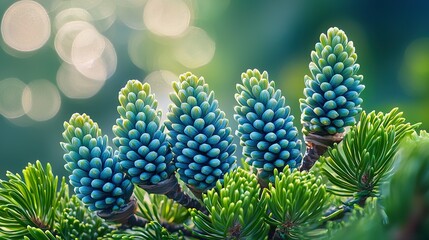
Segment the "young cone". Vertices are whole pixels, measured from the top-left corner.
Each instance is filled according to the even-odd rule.
[[[363,100],[359,96],[365,87],[360,83],[363,79],[363,75],[357,75],[360,65],[356,63],[357,57],[352,41],[348,41],[346,34],[341,30],[335,27],[328,30],[326,36],[323,32],[320,37],[320,41],[315,46],[315,51],[311,52],[311,61],[309,65],[311,76],[304,76],[305,86],[304,93],[306,99],[300,99],[300,107],[302,112],[301,119],[307,147],[307,151],[302,163],[301,170],[309,170],[317,160],[330,146],[341,141],[346,127],[355,125],[356,121],[355,117],[362,111],[360,105]]]
[[[167,140],[167,136],[164,132],[164,126],[160,127],[160,119],[161,111],[156,109],[158,104],[147,83],[143,84],[137,80],[130,80],[120,92],[118,97],[120,105],[117,109],[120,116],[113,127],[113,131],[116,137],[112,140],[119,149],[118,159],[123,170],[131,177],[131,181],[150,193],[159,194],[164,194],[168,197],[189,208],[196,208],[201,209],[200,203],[182,191],[174,174],[175,168],[170,146]]]
[[[99,216],[107,220],[117,222],[126,225],[135,225],[144,224],[143,220],[137,218],[134,214],[136,207],[135,199],[131,197],[133,190],[133,185],[127,176],[121,172],[119,163],[114,155],[112,150],[108,145],[108,139],[106,135],[102,136],[101,130],[96,123],[87,115],[74,113],[69,122],[64,123],[65,130],[63,133],[64,141],[61,145],[65,152],[64,159],[66,161],[65,168],[70,174],[70,184],[74,187],[74,191],[79,199],[92,211],[96,211]]]
[[[175,164],[178,169],[179,176],[197,196],[215,186],[217,181],[223,179],[224,174],[234,167],[236,158],[232,155],[237,147],[232,142],[231,128],[227,127],[228,121],[225,117],[225,113],[218,108],[218,102],[214,98],[214,92],[209,90],[208,86],[202,77],[199,78],[191,73],[185,73],[180,76],[178,82],[174,82],[173,87],[176,92],[169,95],[173,103],[170,107],[170,111],[167,116],[169,121],[164,122],[169,131],[170,142],[175,159]]]
[[[260,170],[258,177],[263,181],[274,181],[274,168],[281,172],[287,165],[292,169],[299,167],[302,159],[301,150],[301,142],[298,138],[298,130],[293,124],[294,117],[290,114],[290,108],[285,103],[285,99],[282,95],[280,89],[276,89],[274,81],[269,81],[267,72],[265,71],[261,74],[257,69],[249,70],[241,74],[242,80],[242,84],[237,84],[237,89],[238,93],[235,96],[238,106],[234,107],[236,114],[233,116],[238,123],[238,130],[236,133],[240,138],[240,142],[243,147],[243,154],[246,158],[246,162]]]

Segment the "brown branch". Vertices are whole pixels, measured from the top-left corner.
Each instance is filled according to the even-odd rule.
[[[99,211],[98,210],[97,215],[107,221],[118,223],[122,225],[121,228],[127,228],[131,227],[138,226],[144,227],[148,221],[136,215],[135,215],[137,208],[137,204],[136,200],[134,196],[133,195],[130,199],[130,200],[126,206],[121,209],[117,211],[113,211],[107,210]]]
[[[201,211],[207,211],[201,204],[198,200],[193,198],[184,192],[182,190],[175,175],[173,173],[170,178],[163,181],[157,184],[151,185],[144,185],[142,184],[138,186],[146,191],[146,192],[154,194],[165,194],[168,198],[173,200],[187,208],[194,208]]]
[[[336,142],[337,143],[341,142],[344,136],[344,133],[337,133],[333,135],[320,135],[316,133],[311,133],[303,137],[305,141],[307,147],[306,148],[306,152],[303,158],[303,162],[300,168],[300,171],[309,171],[318,159],[326,152],[328,148],[333,146]]]
[[[125,207],[118,211],[108,211],[106,210],[97,212],[97,215],[105,220],[121,224],[120,229],[126,229],[134,227],[144,227],[149,221],[143,218],[138,216],[135,214],[137,209],[137,203],[135,197],[131,197],[130,201]],[[200,239],[182,225],[178,224],[171,223],[165,222],[161,222],[161,226],[168,230],[170,232],[177,232],[181,231],[184,235],[195,238]]]

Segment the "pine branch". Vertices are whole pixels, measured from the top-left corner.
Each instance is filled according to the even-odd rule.
[[[36,164],[28,164],[26,168],[22,171],[23,176],[9,172],[5,173],[9,181],[0,180],[0,238],[13,239],[20,239],[32,236],[31,229],[37,229],[35,234],[47,231],[52,234],[56,234],[55,223],[56,219],[59,219],[61,213],[57,210],[61,207],[62,201],[68,197],[68,188],[65,182],[65,178],[62,179],[60,185],[58,177],[53,175],[50,163],[43,167],[40,161],[36,161]]]
[[[329,191],[339,196],[353,197],[355,202],[362,206],[364,205],[367,198],[372,197],[379,196],[379,187],[392,172],[391,170],[394,158],[403,139],[410,135],[419,124],[413,125],[406,123],[401,113],[396,108],[387,114],[371,112],[367,115],[364,111],[362,114],[361,119],[357,126],[351,128],[341,143],[328,150],[327,157],[322,159],[325,163],[323,169],[323,173],[334,186],[328,187]]]
[[[216,187],[208,191],[203,197],[204,203],[208,211],[208,214],[193,209],[191,213],[195,228],[194,233],[201,238],[209,240],[222,239],[265,239],[268,233],[269,227],[265,220],[265,216],[267,208],[266,201],[266,194],[261,194],[261,190],[258,183],[256,175],[250,173],[240,168],[225,174],[223,185],[218,181]]]
[[[143,189],[149,193],[156,194],[163,194],[169,198],[175,201],[183,206],[187,208],[194,208],[198,210],[205,211],[205,209],[198,200],[191,197],[187,194],[182,191],[180,186],[175,175],[171,175],[170,178],[159,183],[154,185],[138,185]]]

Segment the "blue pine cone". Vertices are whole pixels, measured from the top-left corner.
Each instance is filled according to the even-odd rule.
[[[243,154],[249,164],[261,170],[259,177],[273,181],[273,172],[275,168],[282,172],[284,167],[288,165],[291,169],[299,167],[302,159],[301,150],[301,142],[298,138],[298,130],[293,124],[294,117],[290,114],[290,107],[285,105],[285,99],[280,90],[275,88],[275,82],[269,80],[266,70],[261,74],[257,69],[251,70],[249,69],[241,75],[243,85],[238,83],[236,87],[238,92],[235,97],[238,104],[234,109],[236,113],[234,117],[238,124],[238,129],[236,133],[240,138],[240,143],[243,147]]]
[[[236,149],[236,145],[232,144],[233,138],[230,127],[227,127],[228,121],[225,117],[225,113],[218,108],[218,102],[214,97],[214,92],[209,90],[208,86],[205,82],[203,77],[198,77],[188,72],[180,76],[178,82],[174,82],[173,86],[175,93],[170,94],[170,99],[174,102],[170,106],[170,111],[167,115],[168,120],[164,123],[169,130],[170,142],[175,159],[175,164],[181,179],[192,189],[203,192],[214,187],[218,179],[223,179],[224,174],[235,167],[236,156],[232,156]]]
[[[158,104],[151,92],[149,84],[143,84],[137,80],[130,80],[120,92],[118,97],[120,105],[116,108],[120,116],[113,127],[113,131],[116,137],[113,139],[113,143],[119,148],[118,160],[119,160],[123,170],[130,176],[133,183],[147,185],[156,184],[164,180],[168,179],[175,170],[172,153],[169,144],[167,140],[167,136],[164,132],[164,126],[160,127],[160,119],[161,111],[156,109]]]
[[[305,86],[304,93],[306,99],[300,99],[300,107],[302,112],[301,119],[304,134],[315,133],[319,135],[331,135],[344,132],[344,127],[355,125],[356,121],[355,116],[360,113],[362,109],[360,106],[363,100],[359,96],[365,86],[360,83],[363,79],[363,75],[357,75],[360,65],[356,63],[357,57],[352,41],[348,41],[347,35],[336,27],[328,29],[327,36],[323,32],[320,37],[320,42],[316,43],[315,50],[311,52],[311,61],[309,65],[311,76],[304,76]]]
[[[92,211],[106,210],[115,211],[119,210],[127,204],[133,191],[133,185],[126,175],[121,172],[120,166],[113,154],[112,148],[108,146],[108,139],[106,135],[102,136],[101,130],[96,123],[92,121],[88,115],[74,113],[69,122],[65,122],[63,135],[64,141],[61,145],[65,152],[64,159],[66,161],[65,168],[71,175],[69,176],[70,184],[74,187],[74,191],[79,199]]]

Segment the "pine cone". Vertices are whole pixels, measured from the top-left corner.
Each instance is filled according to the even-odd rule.
[[[126,206],[133,191],[133,185],[129,179],[120,171],[120,165],[114,156],[111,148],[107,146],[108,142],[107,136],[101,136],[101,131],[96,123],[91,120],[86,114],[81,115],[76,113],[72,115],[70,121],[64,123],[65,130],[63,133],[64,141],[60,144],[65,151],[64,160],[66,161],[65,168],[71,175],[69,176],[70,184],[74,187],[74,191],[79,199],[92,211],[98,211],[103,210],[112,211],[116,211]]]
[[[239,125],[236,133],[240,138],[240,143],[243,147],[243,153],[248,163],[261,170],[259,177],[265,179],[274,180],[273,175],[274,168],[282,171],[287,164],[292,168],[297,168],[300,164],[302,159],[301,150],[301,142],[298,138],[298,133],[297,128],[293,126],[293,121],[294,117],[290,114],[290,108],[285,103],[285,99],[282,95],[280,90],[275,88],[275,83],[268,80],[268,74],[265,70],[261,75],[257,69],[251,70],[250,69],[241,75],[243,84],[237,84],[237,89],[238,93],[234,95],[239,105],[234,108],[236,113],[234,116]]]
[[[305,99],[300,99],[300,107],[302,112],[301,119],[304,134],[315,133],[319,135],[331,135],[344,132],[346,126],[352,126],[356,124],[355,116],[362,111],[360,105],[363,100],[359,96],[365,86],[360,84],[363,79],[363,75],[357,75],[360,65],[356,63],[357,57],[352,41],[348,41],[346,34],[341,30],[335,27],[328,30],[327,35],[322,33],[320,37],[320,42],[316,43],[315,50],[311,52],[311,61],[309,65],[311,76],[305,76],[305,87],[304,91]]]
[[[181,179],[192,189],[203,192],[214,187],[217,180],[223,179],[224,174],[234,167],[236,158],[232,155],[236,149],[236,145],[232,144],[233,137],[231,134],[231,130],[228,126],[228,121],[225,117],[225,113],[218,108],[218,101],[214,99],[214,92],[209,90],[208,86],[202,77],[199,78],[191,73],[184,73],[179,78],[179,82],[174,82],[173,87],[176,92],[169,95],[173,103],[170,107],[170,111],[167,115],[168,120],[164,123],[169,130],[170,142],[175,159],[175,164]]]
[[[156,109],[158,104],[151,92],[149,84],[143,84],[137,80],[130,80],[120,92],[118,97],[120,104],[117,109],[120,116],[113,127],[113,131],[115,135],[113,142],[119,149],[118,159],[124,171],[130,176],[133,183],[149,185],[156,184],[169,178],[175,169],[172,159],[173,157],[164,132],[164,126],[160,127],[160,119],[161,111]]]

